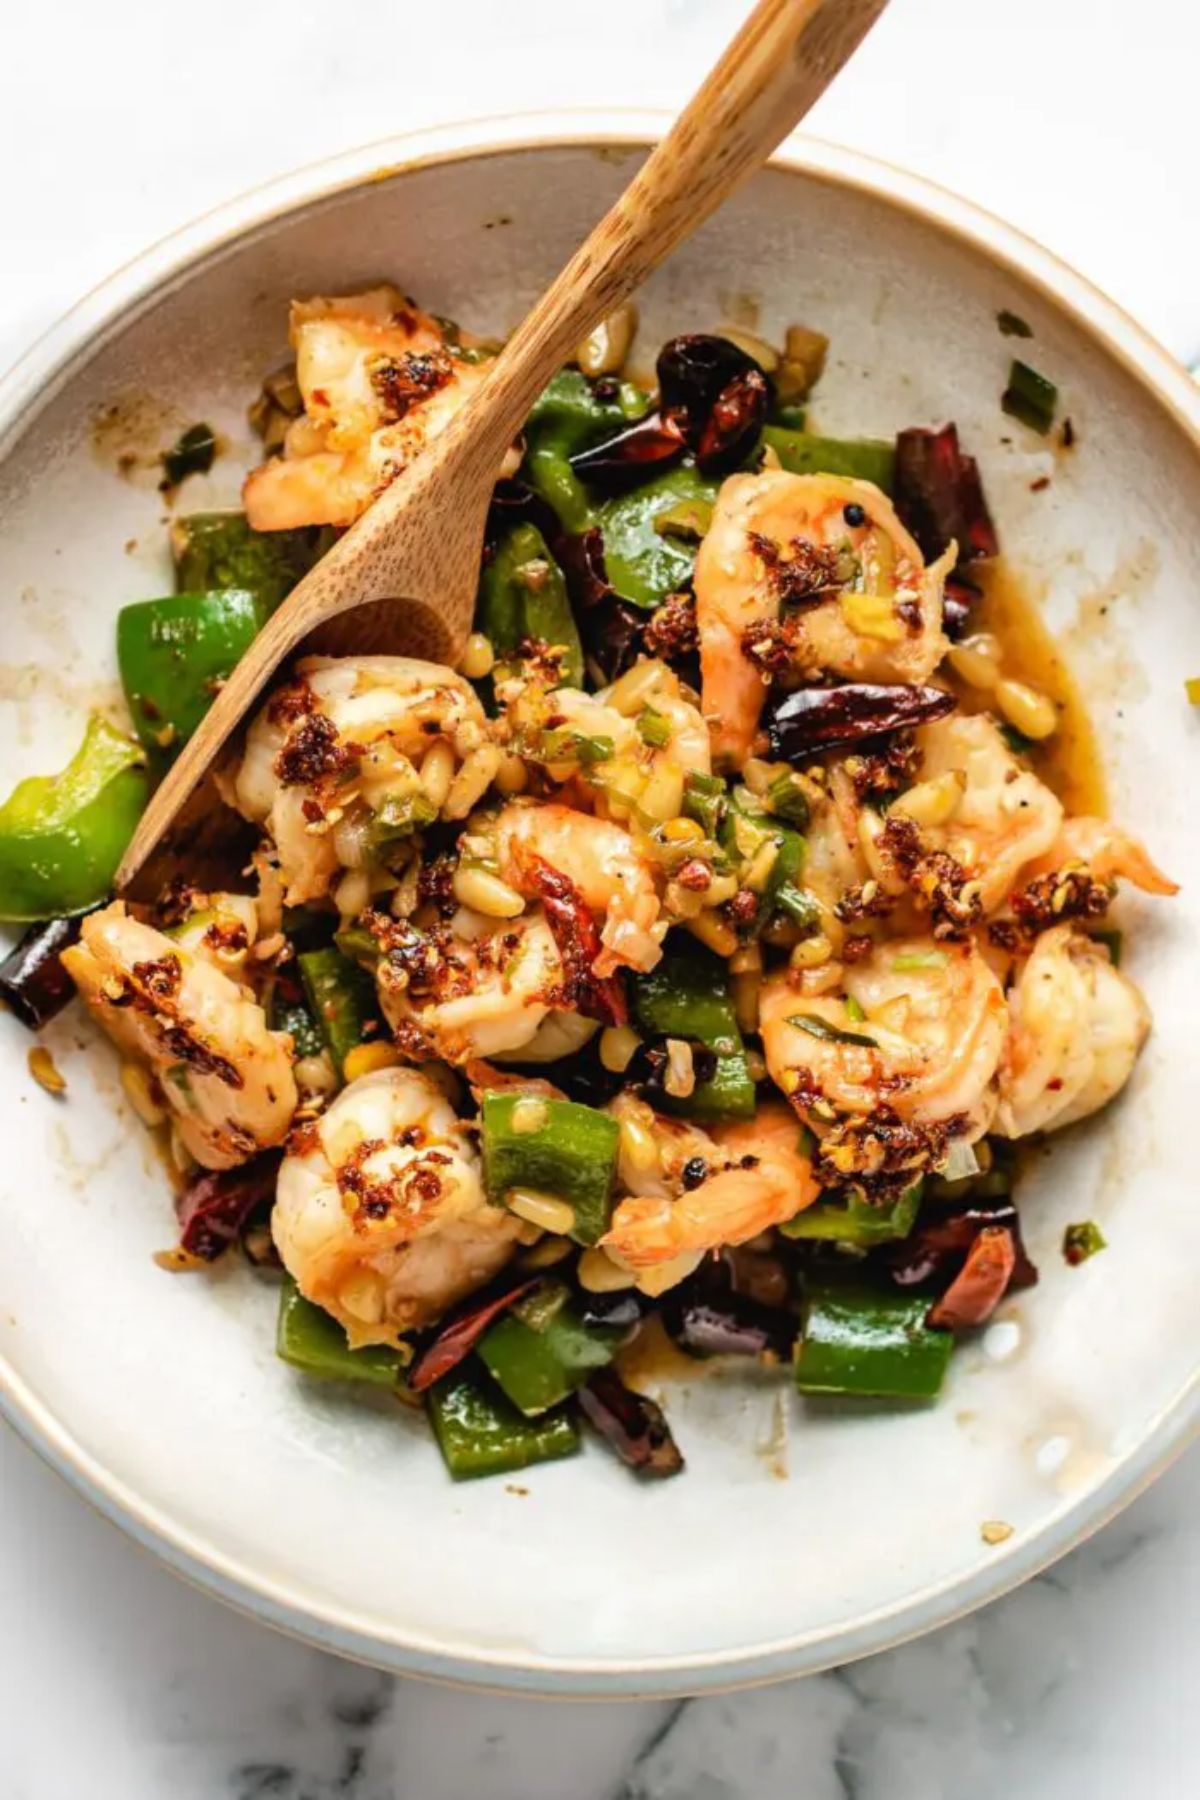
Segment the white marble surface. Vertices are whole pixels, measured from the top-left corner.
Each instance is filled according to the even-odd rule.
[[[175,1581],[89,1512],[8,1433],[0,1441],[0,1800],[208,1800],[465,1800],[960,1800],[1055,1800],[1077,1790],[1094,1800],[1181,1800],[1200,1791],[1200,1755],[1189,1709],[1200,1680],[1200,1461],[1195,1452],[1090,1544],[1012,1597],[933,1637],[841,1672],[754,1694],[669,1707],[544,1705],[434,1690],[339,1664],[237,1617]],[[0,362],[12,358],[81,292],[146,243],[236,190],[338,148],[449,117],[554,105],[676,103],[745,9],[740,0],[462,0],[438,23],[412,0],[347,0],[339,9],[286,7],[280,0],[209,0],[203,11],[150,0],[59,0],[6,17],[0,132],[7,279],[0,289]],[[1194,100],[1200,21],[1188,0],[1089,0],[896,0],[853,74],[818,110],[815,130],[916,168],[1009,217],[1075,261],[1188,361],[1200,354],[1200,238],[1194,230]]]

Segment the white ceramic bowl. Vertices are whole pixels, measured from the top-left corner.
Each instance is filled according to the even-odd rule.
[[[1023,1203],[1042,1286],[1002,1308],[1006,1325],[958,1355],[941,1405],[914,1412],[802,1408],[781,1380],[714,1375],[668,1395],[689,1472],[663,1487],[640,1487],[600,1451],[505,1482],[452,1487],[420,1419],[307,1386],[273,1358],[274,1293],[240,1268],[205,1279],[170,1278],[150,1258],[172,1235],[166,1183],[120,1097],[114,1061],[72,1009],[50,1032],[70,1096],[54,1102],[26,1074],[27,1037],[12,1019],[0,1020],[0,1385],[8,1418],[80,1491],[178,1570],[259,1617],[388,1668],[554,1694],[673,1694],[799,1673],[879,1648],[977,1606],[1066,1550],[1137,1490],[1183,1442],[1197,1415],[1194,1011],[1200,938],[1194,735],[1180,684],[1200,667],[1200,405],[1185,373],[1101,297],[1034,245],[944,193],[829,146],[804,144],[759,176],[657,275],[643,298],[643,343],[738,318],[772,336],[797,318],[833,335],[818,417],[830,432],[880,432],[951,415],[978,456],[1009,558],[1030,575],[1094,700],[1117,810],[1186,887],[1170,907],[1131,904],[1131,965],[1154,1005],[1156,1032],[1123,1101],[1047,1156]],[[0,389],[0,565],[3,575],[2,782],[59,764],[75,743],[87,705],[113,695],[115,609],[168,585],[159,496],[118,479],[94,440],[95,414],[116,400],[143,435],[202,416],[226,430],[237,449],[185,492],[188,507],[236,500],[247,400],[283,351],[288,297],[395,277],[429,306],[487,332],[509,328],[633,169],[659,122],[621,118],[493,122],[369,149],[236,202],[118,273],[38,346]],[[1047,453],[997,408],[1013,344],[996,330],[1001,306],[1032,323],[1031,359],[1059,383],[1079,444],[1035,495]],[[1112,1248],[1073,1272],[1057,1250],[1066,1220],[1099,1217]],[[990,1548],[979,1527],[998,1518],[1014,1533]]]

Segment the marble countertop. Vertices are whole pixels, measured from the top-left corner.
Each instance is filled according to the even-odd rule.
[[[93,1514],[8,1433],[0,1433],[0,1651],[4,1680],[0,1800],[210,1800],[745,1800],[1054,1800],[1076,1789],[1092,1800],[1181,1800],[1200,1791],[1200,1757],[1188,1705],[1200,1679],[1200,1458],[1195,1451],[1098,1537],[1014,1595],[939,1634],[845,1670],[752,1694],[665,1706],[540,1704],[434,1689],[336,1662],[235,1615],[174,1579]],[[5,210],[8,279],[0,290],[0,363],[11,359],[91,284],[152,240],[239,189],[340,148],[449,118],[546,106],[678,104],[746,8],[740,0],[458,0],[451,30],[432,30],[412,1],[366,0],[301,16],[278,0],[210,0],[202,13],[134,0],[112,7],[63,0],[22,10],[5,35],[9,79],[0,121]],[[942,180],[1055,246],[1189,362],[1200,354],[1200,237],[1193,230],[1193,74],[1200,61],[1200,19],[1182,0],[1142,0],[1135,26],[1113,0],[895,0],[852,75],[819,107],[813,129]]]

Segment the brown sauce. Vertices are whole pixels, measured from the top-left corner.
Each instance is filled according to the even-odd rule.
[[[1044,693],[1060,707],[1060,724],[1054,736],[1029,750],[1029,763],[1057,794],[1070,814],[1104,814],[1107,810],[1105,782],[1097,741],[1084,698],[1029,589],[1000,559],[973,572],[984,591],[973,612],[971,631],[993,633],[1003,646],[1003,673]],[[980,710],[990,703],[987,695],[955,683],[964,710]]]

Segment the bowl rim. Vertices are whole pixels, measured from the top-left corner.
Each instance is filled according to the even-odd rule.
[[[899,1644],[999,1597],[1086,1539],[1153,1481],[1200,1430],[1200,1366],[1147,1425],[1138,1444],[1079,1502],[1065,1506],[1031,1537],[1015,1539],[968,1575],[957,1574],[845,1623],[731,1651],[639,1658],[564,1658],[446,1643],[399,1627],[383,1632],[375,1622],[305,1594],[302,1583],[253,1569],[142,1499],[123,1479],[79,1443],[5,1357],[0,1354],[0,1413],[34,1451],[96,1509],[189,1582],[258,1620],[327,1651],[403,1674],[495,1691],[562,1697],[663,1698],[742,1688],[828,1668]],[[320,160],[246,191],[147,248],[87,293],[0,378],[0,456],[105,340],[252,231],[361,187],[430,167],[536,148],[650,148],[671,117],[659,111],[577,108],[463,120],[379,141]],[[1035,289],[1133,377],[1200,452],[1200,387],[1177,360],[1120,307],[1039,243],[970,201],[893,165],[815,138],[793,137],[771,161],[771,167],[862,192],[907,212]]]

